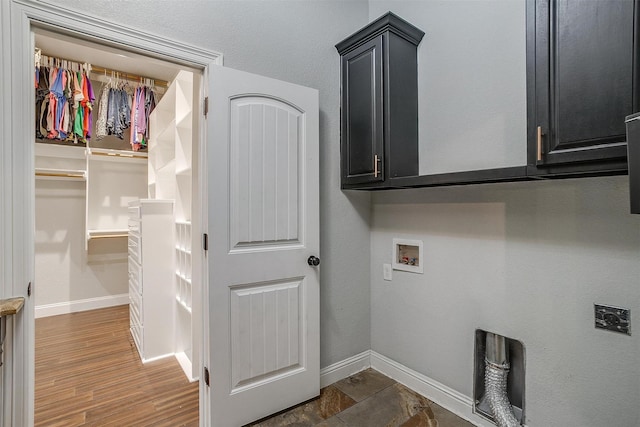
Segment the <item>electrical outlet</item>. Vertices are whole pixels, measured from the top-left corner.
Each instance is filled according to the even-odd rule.
[[[389,281],[393,280],[392,279],[392,268],[391,264],[383,264],[383,276],[384,280]]]
[[[595,326],[597,328],[623,333],[631,336],[630,310],[624,308],[602,305],[598,304],[594,304]]]

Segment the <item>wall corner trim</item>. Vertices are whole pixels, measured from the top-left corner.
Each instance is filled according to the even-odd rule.
[[[117,295],[107,296],[71,301],[35,306],[35,318],[38,318],[84,311],[122,305],[129,304],[129,294],[121,294]]]
[[[321,369],[320,372],[320,386],[325,387],[368,368],[371,367],[371,350],[367,350],[365,351],[338,362]]]

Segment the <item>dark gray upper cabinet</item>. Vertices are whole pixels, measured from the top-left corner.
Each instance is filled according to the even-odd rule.
[[[626,168],[626,150],[625,117],[640,109],[640,2],[636,0],[606,0],[590,1],[568,0],[528,0],[527,7],[528,156],[528,162],[537,174],[572,174],[624,172]]]
[[[341,56],[341,154],[342,188],[374,187],[392,178],[418,175],[418,104],[417,81],[417,46],[424,36],[423,32],[392,13],[388,13],[335,46]]]

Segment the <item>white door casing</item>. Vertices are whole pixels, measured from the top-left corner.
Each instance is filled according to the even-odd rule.
[[[11,245],[8,241],[7,234],[11,228],[7,225],[11,217],[7,211],[7,207],[11,186],[9,179],[10,173],[10,145],[4,142],[10,140],[10,132],[5,124],[6,102],[0,102],[0,299],[8,298],[12,290],[10,285],[11,275],[5,263],[7,255],[11,253]],[[12,405],[4,400],[11,391],[12,382],[5,380],[4,370],[11,368],[5,367],[0,369],[0,427],[4,427],[9,425],[6,419]],[[0,48],[3,54],[7,49],[6,44],[10,37],[9,30],[10,26],[8,2],[0,2]],[[10,71],[8,61],[1,61],[0,66],[0,94],[11,95],[7,75]]]
[[[308,257],[319,253],[318,158],[318,94],[316,90],[213,65],[209,75],[210,108],[207,132],[214,137],[207,149],[208,162],[209,296],[210,329],[209,344],[212,423],[214,427],[242,425],[319,395],[319,270],[307,264]]]
[[[28,75],[22,76],[18,74],[29,64],[32,72],[33,54],[26,56],[27,49],[32,45],[32,35],[28,28],[24,31],[19,31],[21,17],[10,2],[2,2],[1,8],[2,44],[2,117],[2,184],[3,189],[1,206],[2,246],[1,260],[2,280],[0,284],[0,298],[25,297],[25,303],[21,312],[12,317],[7,326],[2,380],[3,394],[0,423],[4,427],[33,425],[34,321],[34,300],[27,295],[28,284],[33,281],[33,240],[34,216],[29,214],[33,209],[34,201],[33,144],[25,144],[34,133],[33,126],[21,127],[25,120],[34,117],[34,102],[16,102],[18,97],[27,96],[29,100],[33,99],[33,82],[27,83]]]

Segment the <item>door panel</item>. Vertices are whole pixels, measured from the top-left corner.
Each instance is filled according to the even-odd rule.
[[[573,172],[596,170],[597,164],[608,164],[614,169],[621,167],[626,171],[626,139],[624,118],[636,111],[640,104],[640,75],[638,68],[640,56],[636,45],[640,39],[640,0],[603,1],[543,0],[529,0],[533,5],[528,22],[529,51],[528,68],[531,101],[530,109],[528,161],[542,171],[561,170],[562,167],[583,164]]]
[[[304,117],[303,113],[280,100],[255,97],[241,97],[230,100],[231,123],[230,127],[231,137],[230,175],[231,179],[231,236],[230,249],[278,243],[283,244],[300,243],[298,224],[301,211],[298,198],[299,186],[296,178],[298,175],[300,146],[305,144],[304,135],[300,134],[301,121]]]
[[[299,277],[281,281],[231,288],[231,350],[232,393],[238,392],[245,388],[276,380],[283,375],[288,375],[299,369],[304,369],[300,356],[303,352],[301,346],[305,342],[300,335],[306,330],[301,321],[305,316],[302,298],[304,283]]]
[[[318,269],[307,265],[307,257],[319,253],[318,218],[318,94],[315,90],[222,67],[212,67],[209,78],[211,110],[209,114],[207,158],[210,250],[208,255],[209,271],[209,321],[212,425],[217,426],[239,426],[261,418],[319,395],[319,284]]]
[[[633,0],[610,2],[579,2],[565,0],[557,2],[555,13],[556,35],[554,48],[557,53],[553,66],[558,94],[555,107],[557,111],[557,135],[550,150],[580,147],[597,143],[622,142],[626,140],[624,118],[633,111],[633,59],[634,7]],[[576,29],[588,29],[588,31],[576,31]],[[616,23],[614,30],[610,23]]]
[[[342,169],[342,184],[353,184],[380,181],[384,180],[383,114],[382,84],[383,78],[382,54],[383,36],[381,35],[345,55],[341,58],[342,66],[342,103],[341,107],[344,118],[342,122],[342,131],[343,143],[341,147]],[[376,166],[376,157],[381,161]]]

